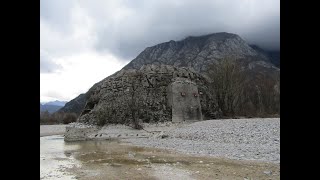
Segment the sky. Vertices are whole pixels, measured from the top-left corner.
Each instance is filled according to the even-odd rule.
[[[171,40],[181,40],[188,36],[196,36],[219,32],[226,32],[238,34],[250,44],[255,44],[265,49],[272,50],[280,50],[280,0],[159,0],[66,0],[40,0],[40,101],[45,102],[57,100],[69,101],[88,90],[92,85],[119,70],[147,47]]]

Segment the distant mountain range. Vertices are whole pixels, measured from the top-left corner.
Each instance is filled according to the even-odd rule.
[[[67,102],[65,101],[61,101],[55,100],[57,101],[53,101],[42,104],[40,102],[40,112],[43,112],[48,111],[49,113],[53,113],[57,111],[63,107]]]
[[[46,105],[50,105],[59,106],[63,106],[68,102],[66,101],[61,101],[55,100],[57,101],[51,101],[43,104]]]

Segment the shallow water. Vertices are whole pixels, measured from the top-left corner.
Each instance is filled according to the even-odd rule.
[[[66,156],[65,151],[74,150],[80,148],[76,145],[72,145],[70,146],[65,144],[63,136],[47,136],[45,137],[40,137],[40,179],[73,179],[75,176],[70,173],[66,173],[65,169],[72,167],[76,165],[80,165],[80,163],[76,161],[73,157],[69,156]]]
[[[49,136],[45,137],[40,137],[40,179],[185,179],[242,179],[246,178],[263,179],[279,179],[280,170],[278,165],[246,162],[221,159],[206,157],[198,157],[181,154],[171,151],[152,148],[143,148],[129,145],[115,140],[93,141],[69,142],[64,142],[63,136]]]

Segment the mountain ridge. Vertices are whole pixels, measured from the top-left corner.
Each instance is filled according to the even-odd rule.
[[[161,64],[172,65],[178,67],[187,67],[195,69],[198,72],[205,72],[208,64],[219,61],[219,60],[228,56],[232,56],[236,59],[255,59],[264,61],[268,63],[271,62],[266,54],[257,51],[248,44],[238,35],[224,32],[218,33],[212,33],[207,35],[199,36],[190,36],[182,40],[178,41],[173,41],[173,40],[148,47],[143,51],[134,59],[126,65],[123,69],[138,69],[142,66],[148,64]]]

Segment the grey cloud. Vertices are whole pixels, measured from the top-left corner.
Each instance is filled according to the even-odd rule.
[[[243,38],[248,40],[251,44],[256,44],[266,49],[273,50],[280,50],[280,19],[278,18],[270,18],[267,20],[256,24],[257,28],[259,28],[259,31],[251,30],[253,31],[248,31],[243,33]]]
[[[45,95],[45,97],[53,99],[62,101],[67,100],[68,100],[70,99],[66,97],[62,94],[58,92],[54,91],[49,91],[43,94],[44,97]]]
[[[46,53],[40,51],[40,73],[53,73],[63,68],[62,67],[62,66],[58,64],[57,64],[54,62],[53,61]]]
[[[280,14],[278,10],[279,4],[278,0],[273,2],[274,7],[262,7],[266,5],[256,3],[250,7],[240,1],[229,0],[223,1],[186,1],[177,1],[174,3],[167,1],[145,1],[144,5],[128,7],[134,12],[133,15],[121,21],[115,22],[116,31],[110,27],[99,29],[96,45],[97,50],[108,50],[123,58],[134,58],[140,52],[147,47],[166,41],[173,40],[180,40],[187,36],[192,35],[192,36],[201,35],[217,32],[228,32],[238,34],[252,44],[256,44],[267,49],[279,49],[280,39]],[[264,13],[259,14],[258,10],[254,10],[254,8],[260,9]],[[266,8],[271,9],[269,14]],[[250,11],[255,13],[250,15]]]
[[[70,23],[71,22],[72,8],[76,5],[76,1],[74,0],[41,0],[40,3],[40,18],[41,18],[46,21],[51,25],[51,28],[64,32],[70,32],[71,28]]]
[[[134,1],[128,0],[114,0],[102,1],[98,0],[92,1],[80,0],[75,2],[88,16],[95,21],[95,29],[96,41],[93,48],[101,52],[107,51],[123,59],[131,59],[137,56],[143,50],[147,47],[163,42],[171,40],[180,40],[188,36],[194,36],[207,34],[217,32],[226,32],[235,33],[241,36],[251,44],[255,44],[268,49],[279,49],[280,41],[280,4],[279,0],[263,0],[255,1],[233,0],[203,0],[199,1],[189,0],[138,0]],[[51,13],[47,12],[41,15],[49,17],[53,14],[60,13],[55,11]],[[67,7],[72,7],[72,5],[68,5],[61,12],[67,16]],[[46,18],[56,21],[55,18]],[[56,16],[61,17],[61,15]]]

